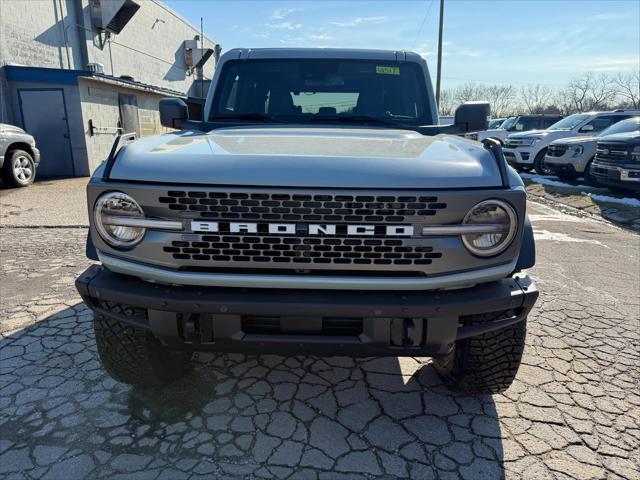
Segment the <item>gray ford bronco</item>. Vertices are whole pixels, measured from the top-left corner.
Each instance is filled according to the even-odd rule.
[[[380,356],[433,356],[435,367],[451,389],[472,394],[498,393],[509,387],[517,373],[525,342],[526,318],[539,293],[523,270],[534,266],[534,239],[526,214],[525,189],[517,173],[506,164],[498,142],[488,139],[480,143],[454,135],[486,128],[490,108],[485,102],[460,105],[452,125],[437,126],[437,110],[426,62],[416,53],[366,50],[298,49],[236,49],[222,55],[200,120],[189,119],[187,104],[178,98],[160,102],[161,122],[177,131],[132,142],[116,141],[108,159],[95,172],[87,188],[91,224],[86,255],[100,262],[83,273],[75,284],[93,313],[98,352],[106,370],[118,381],[141,385],[162,385],[184,374],[193,351],[242,352],[250,354]]]

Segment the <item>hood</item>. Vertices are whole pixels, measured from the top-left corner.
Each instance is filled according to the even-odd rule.
[[[375,128],[334,128],[266,127],[226,128],[209,132],[183,131],[141,139],[123,148],[118,155],[109,178],[120,180],[217,185],[359,188],[439,188],[500,187],[501,181],[499,169],[492,155],[478,143],[455,136],[441,135],[430,137],[412,131]]]
[[[631,131],[633,132],[628,132],[609,135],[603,137],[599,137],[598,140],[607,141],[617,141],[633,143],[633,144],[640,143],[640,131]]]
[[[544,135],[549,133],[549,131],[545,130],[528,130],[530,131],[526,131],[515,133],[509,134],[509,138],[518,138],[516,139],[535,136],[544,136]]]
[[[0,123],[0,131],[4,132],[21,133],[23,134],[26,133],[23,129],[14,125]]]
[[[577,137],[563,138],[553,141],[550,145],[560,145],[558,144],[567,145],[583,145],[593,143],[595,143],[602,138],[600,137],[593,136],[591,137]]]
[[[531,130],[529,131],[521,132],[509,135],[508,139],[509,138],[517,139],[528,138],[549,138],[547,139],[556,138],[561,138],[575,135],[569,130]]]

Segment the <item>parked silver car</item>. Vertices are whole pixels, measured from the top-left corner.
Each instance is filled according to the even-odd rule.
[[[640,116],[627,119],[614,124],[601,132],[597,135],[588,137],[581,137],[565,138],[553,141],[549,146],[545,158],[545,165],[561,179],[572,180],[582,176],[590,183],[596,183],[591,174],[591,166],[596,154],[597,143],[610,135],[632,132],[640,130]]]
[[[4,182],[11,186],[18,187],[24,187],[30,185],[35,179],[36,173],[36,169],[40,161],[40,153],[36,146],[35,138],[22,129],[14,125],[4,124],[0,123],[0,174]]]

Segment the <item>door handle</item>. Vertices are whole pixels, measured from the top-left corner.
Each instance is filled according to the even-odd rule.
[[[69,137],[71,136],[67,133],[63,134],[63,137],[67,139],[71,138]]]

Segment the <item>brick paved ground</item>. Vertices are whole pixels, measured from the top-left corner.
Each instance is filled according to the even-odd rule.
[[[0,478],[97,478],[175,479],[191,477],[325,479],[386,477],[491,479],[500,478],[640,478],[638,451],[640,439],[639,351],[639,236],[591,220],[565,215],[533,203],[530,208],[538,243],[539,264],[532,272],[542,292],[540,301],[529,320],[527,348],[516,382],[503,396],[465,397],[448,393],[425,358],[362,359],[228,355],[196,355],[192,373],[163,391],[134,389],[111,380],[98,364],[90,317],[72,287],[72,279],[89,263],[84,257],[84,229],[0,228],[1,287],[0,392]]]

